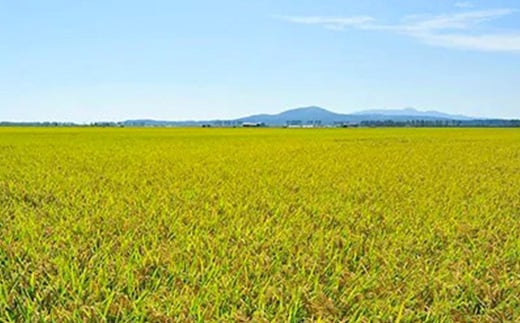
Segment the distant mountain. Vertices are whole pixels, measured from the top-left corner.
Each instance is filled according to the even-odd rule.
[[[284,126],[288,124],[299,124],[318,123],[322,125],[345,124],[357,124],[371,122],[403,122],[426,121],[430,122],[441,121],[461,121],[466,122],[479,120],[463,115],[455,115],[434,111],[422,111],[411,108],[399,109],[387,109],[369,110],[348,114],[344,114],[333,112],[323,108],[314,106],[292,109],[276,114],[260,114],[248,116],[236,119],[224,120],[201,120],[181,121],[139,120],[128,120],[120,123],[125,126],[197,126],[204,125],[229,126],[236,126],[245,123],[263,123],[268,126]],[[486,119],[479,119],[485,123]]]
[[[349,114],[336,113],[317,106],[295,108],[276,114],[258,114],[236,119],[220,120],[200,120],[170,121],[147,119],[128,120],[120,122],[94,122],[87,126],[112,127],[180,127],[213,126],[232,127],[262,123],[267,126],[306,125],[353,125],[383,127],[399,127],[408,126],[419,127],[440,126],[463,127],[520,127],[520,119],[503,119],[473,118],[462,115],[455,115],[434,111],[422,111],[411,108],[399,109],[385,109],[367,110]],[[68,126],[86,126],[81,124],[52,122],[36,122],[32,123],[22,122],[0,122],[0,126],[26,126],[45,127]]]
[[[239,122],[257,122],[274,125],[284,125],[288,122],[300,121],[304,123],[315,121],[321,121],[322,124],[328,124],[345,119],[344,115],[332,112],[319,107],[311,106],[312,107],[295,108],[297,109],[288,110],[281,113],[272,115],[264,114],[254,115],[238,119]]]
[[[288,110],[274,115],[264,114],[254,115],[238,119],[239,122],[262,122],[266,124],[277,125],[284,125],[289,122],[298,121],[305,123],[316,121],[321,121],[322,124],[345,123],[358,123],[364,121],[392,121],[401,122],[417,120],[433,121],[438,120],[473,120],[469,117],[460,115],[452,115],[435,111],[420,111],[415,109],[409,108],[398,110],[371,110],[363,111],[351,114],[342,114],[329,111],[320,107],[312,106]]]
[[[475,118],[462,115],[454,115],[431,110],[429,111],[420,111],[413,108],[406,108],[404,109],[389,109],[369,110],[353,113],[355,115],[368,115],[391,116],[400,116],[417,117],[421,118],[422,117],[443,119],[454,120],[471,120]]]

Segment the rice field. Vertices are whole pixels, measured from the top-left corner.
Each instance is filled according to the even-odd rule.
[[[511,129],[184,129],[0,128],[0,321],[235,322],[278,322],[519,321],[520,315],[520,130]]]

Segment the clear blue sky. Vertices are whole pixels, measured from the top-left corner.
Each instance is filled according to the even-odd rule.
[[[0,0],[0,120],[52,120],[87,122],[97,120],[120,120],[136,118],[151,118],[176,120],[238,117],[259,112],[273,113],[300,106],[317,105],[339,112],[347,113],[367,109],[414,107],[475,116],[520,117],[520,2],[513,0],[480,1],[432,0],[319,0],[239,0],[225,1],[203,0],[184,1],[41,0]]]

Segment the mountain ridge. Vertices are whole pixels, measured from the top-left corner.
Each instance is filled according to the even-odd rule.
[[[88,126],[113,127],[192,127],[196,126],[209,127],[213,126],[220,127],[255,126],[272,126],[277,127],[286,126],[348,126],[402,127],[406,126],[421,127],[437,127],[441,126],[458,127],[520,127],[520,118],[515,119],[497,118],[476,118],[463,115],[450,114],[433,110],[423,111],[412,108],[396,109],[376,109],[360,111],[347,114],[334,112],[317,106],[309,106],[286,110],[275,114],[258,114],[232,119],[194,120],[162,120],[150,118],[132,119],[124,121],[91,122]],[[57,122],[53,121],[33,122],[22,122],[0,121],[0,126],[36,126],[46,127],[69,126],[84,126],[88,124],[78,124],[71,122]]]
[[[239,122],[254,122],[278,125],[282,125],[292,121],[310,122],[315,121],[320,121],[324,124],[339,123],[358,123],[364,121],[404,121],[423,120],[427,121],[446,120],[473,120],[476,118],[460,115],[453,115],[432,110],[428,111],[421,111],[413,108],[397,109],[389,109],[367,110],[346,114],[334,112],[317,106],[310,106],[308,107],[303,107],[287,110],[277,114],[260,114],[243,117],[235,120]]]
[[[118,123],[124,126],[237,126],[245,124],[262,124],[267,126],[312,125],[332,126],[345,125],[377,125],[408,124],[431,125],[437,123],[454,126],[483,126],[492,125],[496,126],[518,124],[520,120],[514,119],[486,118],[476,118],[463,115],[450,114],[433,110],[423,111],[414,108],[392,109],[376,109],[360,111],[346,114],[336,112],[317,106],[306,106],[287,110],[274,114],[256,114],[233,119],[193,120],[170,121],[147,119],[128,120]]]
[[[423,111],[408,107],[403,109],[377,109],[365,110],[357,112],[351,113],[355,115],[360,115],[377,114],[391,116],[399,115],[418,116],[425,116],[443,118],[453,120],[471,120],[476,118],[458,114],[450,114],[433,110],[429,110]]]

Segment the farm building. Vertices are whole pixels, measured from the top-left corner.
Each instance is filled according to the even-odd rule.
[[[242,127],[264,127],[265,125],[264,123],[260,122],[244,122],[243,124],[242,122]]]

